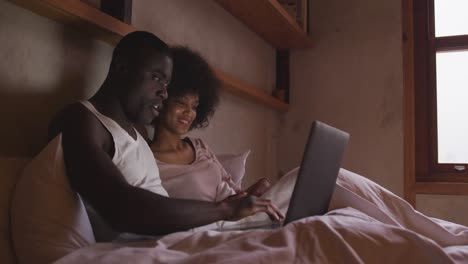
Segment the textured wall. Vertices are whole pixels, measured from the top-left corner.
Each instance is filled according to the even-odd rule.
[[[356,172],[376,181],[397,194],[401,195],[403,191],[402,82],[401,23],[401,12],[400,1],[374,0],[354,0],[350,1],[331,0],[327,1],[311,1],[310,13],[311,17],[310,25],[312,37],[317,45],[313,49],[306,51],[296,51],[292,53],[291,66],[292,89],[291,94],[291,110],[283,121],[282,137],[286,141],[281,141],[279,149],[283,156],[281,165],[282,171],[295,166],[299,163],[311,119],[318,119],[349,132],[351,137],[344,160],[344,167]]]
[[[0,154],[7,156],[30,156],[36,153],[43,147],[46,141],[47,125],[53,113],[67,103],[90,96],[103,80],[108,68],[108,62],[112,51],[110,46],[100,41],[95,41],[87,34],[62,25],[24,9],[4,0],[0,0]]]
[[[468,226],[468,217],[466,213],[468,210],[468,197],[466,196],[437,195],[417,195],[416,198],[417,209],[423,213],[433,217],[439,218]]]

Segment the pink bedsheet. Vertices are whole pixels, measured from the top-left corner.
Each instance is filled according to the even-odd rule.
[[[166,236],[159,240],[149,240],[136,243],[116,244],[96,244],[79,250],[61,259],[56,263],[242,263],[468,263],[468,228],[460,225],[428,217],[418,212],[402,199],[366,178],[342,169],[340,173],[330,207],[331,211],[323,216],[311,217],[297,221],[277,230],[261,230],[221,232],[215,231],[181,232]],[[293,176],[287,176],[292,178],[279,181],[284,187],[274,189],[278,194],[285,187],[294,183]]]

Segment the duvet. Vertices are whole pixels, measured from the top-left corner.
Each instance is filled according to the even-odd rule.
[[[201,228],[195,231],[173,233],[157,240],[147,240],[122,243],[98,243],[78,250],[60,259],[55,263],[238,263],[426,263],[468,263],[468,227],[426,216],[417,211],[405,201],[379,185],[355,173],[341,169],[339,175],[328,213],[324,215],[305,218],[291,223],[279,229],[272,230],[218,231]],[[286,210],[287,202],[297,169],[283,178],[265,195],[277,201],[282,210]]]

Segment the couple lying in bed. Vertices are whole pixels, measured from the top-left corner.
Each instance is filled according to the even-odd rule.
[[[257,214],[275,220],[283,219],[287,203],[294,180],[294,171],[268,189],[269,182],[262,179],[244,191],[233,183],[210,149],[199,139],[180,138],[191,129],[206,126],[217,102],[217,84],[207,64],[197,55],[185,49],[171,49],[157,37],[147,32],[133,32],[122,38],[114,50],[108,74],[100,89],[89,100],[71,105],[59,113],[50,125],[50,142],[26,167],[16,187],[12,203],[12,235],[16,253],[21,263],[49,263],[76,250],[93,244],[98,240],[90,227],[88,216],[83,208],[83,202],[113,231],[153,235],[162,235],[203,226],[220,221],[246,219]],[[443,230],[435,228],[430,220],[414,211],[407,203],[371,181],[342,169],[338,178],[336,191],[332,199],[331,209],[352,206],[383,223],[402,226],[434,239],[440,238]],[[153,125],[155,129],[150,148],[141,135],[134,128],[134,123],[142,125]],[[184,175],[182,183],[176,180],[178,174]],[[436,237],[430,235],[431,230],[439,230]],[[161,168],[162,183],[155,157]],[[421,225],[425,221],[430,224]]]
[[[157,117],[167,96],[167,86],[171,82],[173,64],[171,48],[157,37],[149,32],[137,31],[128,34],[121,39],[114,49],[108,73],[102,85],[90,99],[69,105],[57,114],[49,126],[49,143],[25,168],[15,190],[12,202],[12,231],[15,250],[22,263],[48,263],[71,251],[99,241],[89,223],[92,215],[83,210],[84,205],[92,212],[96,212],[94,220],[107,230],[106,234],[131,233],[158,236],[202,226],[222,220],[238,220],[262,211],[276,221],[284,217],[271,201],[243,193],[235,194],[217,202],[170,197],[161,182],[157,165],[149,145],[135,128],[135,124],[148,125]],[[190,153],[185,149],[183,160],[191,159]]]

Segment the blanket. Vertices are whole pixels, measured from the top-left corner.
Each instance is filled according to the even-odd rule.
[[[405,201],[379,185],[357,174],[341,168],[330,206],[330,211],[325,215],[305,218],[291,223],[282,228],[273,230],[223,231],[206,230],[195,232],[180,232],[168,235],[158,240],[149,240],[126,243],[98,243],[78,250],[60,259],[56,263],[468,263],[468,228],[457,224],[426,216],[417,211]],[[294,182],[295,173],[291,173],[277,183],[267,195],[280,197],[278,202],[284,203]]]

